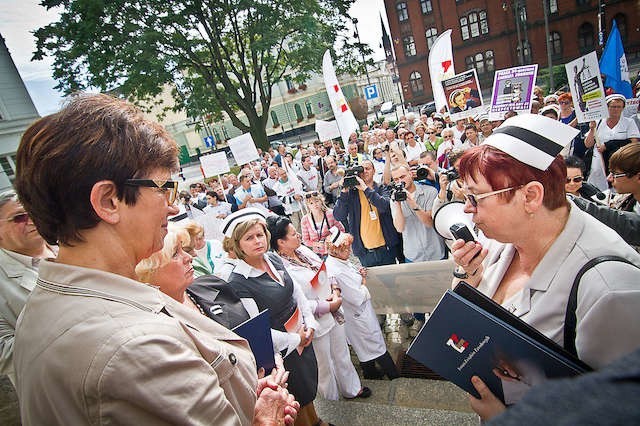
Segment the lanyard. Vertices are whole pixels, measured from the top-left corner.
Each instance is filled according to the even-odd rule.
[[[318,236],[318,238],[319,242],[322,238],[322,230],[325,222],[327,222],[327,226],[328,226],[328,222],[327,220],[326,213],[324,213],[323,219],[321,223],[320,228],[318,228],[312,213],[310,213],[311,219],[315,230]]]

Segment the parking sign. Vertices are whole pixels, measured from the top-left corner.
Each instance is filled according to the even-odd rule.
[[[379,97],[378,92],[377,85],[375,84],[371,84],[373,85],[365,86],[364,88],[364,92],[366,100],[371,100]]]

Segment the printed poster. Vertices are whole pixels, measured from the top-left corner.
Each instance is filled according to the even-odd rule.
[[[452,122],[474,116],[483,105],[482,97],[476,71],[475,68],[441,81],[447,103]]]
[[[251,161],[259,159],[259,156],[254,142],[249,132],[228,140],[228,144],[236,161],[239,166],[249,163]]]
[[[575,111],[578,122],[582,123],[599,120],[608,117],[608,111],[605,100],[605,94],[599,68],[596,52],[592,52],[566,64],[565,65],[568,82],[572,96]]]
[[[518,113],[529,113],[531,109],[531,103],[537,72],[538,64],[533,64],[505,69],[497,70],[494,75],[493,91],[489,116],[489,120],[494,121],[503,120],[506,112],[512,110]]]

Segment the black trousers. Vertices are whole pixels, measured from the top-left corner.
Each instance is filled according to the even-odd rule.
[[[360,365],[363,371],[363,377],[366,379],[377,379],[385,375],[391,380],[400,377],[399,371],[398,370],[388,351],[387,350],[384,354],[372,360],[364,362],[360,362]],[[382,372],[378,371],[376,367],[376,363],[381,366]]]

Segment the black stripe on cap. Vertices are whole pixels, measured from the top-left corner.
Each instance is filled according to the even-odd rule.
[[[239,219],[243,217],[254,215],[256,215],[261,216],[264,220],[265,216],[255,211],[251,211],[249,212],[244,212],[240,213],[229,221],[223,228],[222,233],[226,235],[226,231],[228,230],[231,225]]]
[[[332,240],[332,243],[335,243],[341,234],[341,231],[336,227],[337,232],[335,236]]]
[[[493,133],[503,133],[518,139],[549,155],[550,156],[555,158],[562,150],[562,146],[551,140],[537,133],[521,127],[513,126],[507,126],[505,127],[501,127],[494,129]]]

